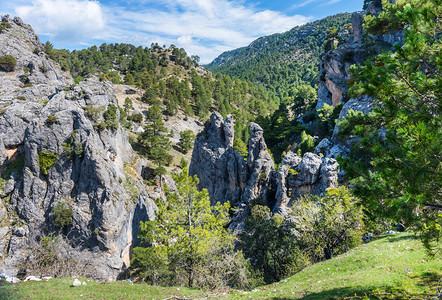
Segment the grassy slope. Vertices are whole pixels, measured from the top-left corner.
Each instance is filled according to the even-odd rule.
[[[87,286],[71,287],[73,279],[57,279],[46,282],[30,282],[13,285],[0,286],[0,299],[7,299],[122,299],[162,299],[173,297],[169,299],[186,298],[190,299],[213,298],[254,299],[341,299],[348,297],[359,299],[366,295],[371,299],[383,298],[407,299],[411,298],[422,299],[436,295],[438,281],[442,276],[442,259],[429,259],[426,255],[419,240],[408,234],[399,234],[382,238],[361,246],[339,257],[310,266],[299,273],[281,282],[260,288],[250,292],[232,291],[226,294],[202,291],[176,287],[166,288],[155,287],[139,284],[132,285],[125,282],[102,284],[89,281]]]

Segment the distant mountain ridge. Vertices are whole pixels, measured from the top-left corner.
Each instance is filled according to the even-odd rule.
[[[315,86],[317,82],[319,58],[323,50],[322,46],[326,38],[326,30],[334,25],[338,29],[351,22],[351,14],[347,13],[342,13],[296,27],[284,33],[271,35],[259,38],[251,43],[249,46],[229,51],[223,53],[206,66],[212,71],[227,74],[231,76],[235,76],[248,81],[261,84],[274,91],[281,96],[283,96],[279,90],[281,88],[287,89],[292,85],[308,84]]]

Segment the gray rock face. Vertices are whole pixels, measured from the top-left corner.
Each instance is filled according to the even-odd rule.
[[[200,180],[200,188],[205,188],[208,190],[212,205],[218,202],[222,203],[229,201],[234,204],[239,208],[239,213],[235,216],[231,227],[234,229],[240,228],[247,214],[248,204],[259,197],[266,201],[270,177],[270,173],[274,170],[274,163],[267,149],[263,136],[263,129],[257,124],[251,122],[250,129],[249,152],[247,159],[247,164],[244,160],[232,147],[234,138],[234,122],[231,116],[228,115],[224,123],[222,117],[219,113],[215,112],[211,115],[210,122],[201,135],[196,139],[189,171],[192,176],[197,175]]]
[[[212,204],[228,202],[239,203],[242,191],[244,189],[247,177],[247,168],[243,159],[233,147],[234,130],[233,127],[233,119],[228,115],[224,123],[222,117],[219,113],[213,112],[210,118],[210,122],[206,127],[200,136],[196,139],[189,170],[191,176],[197,175],[200,181],[199,186],[208,190]]]
[[[275,199],[275,203],[272,211],[285,215],[294,200],[300,197],[311,194],[320,195],[324,194],[327,189],[338,185],[338,164],[336,160],[332,158],[322,158],[318,155],[311,153],[306,153],[302,159],[294,153],[289,152],[284,159],[279,170],[272,173],[272,185],[276,188]]]
[[[265,203],[267,200],[267,188],[270,178],[270,174],[275,168],[274,163],[268,151],[263,135],[263,130],[257,123],[251,123],[250,128],[249,151],[247,160],[248,176],[248,182],[245,188],[242,201],[246,203],[256,199],[257,197],[261,195]]]
[[[19,261],[25,257],[28,246],[41,235],[60,230],[53,224],[55,206],[61,202],[72,211],[72,224],[63,230],[68,249],[66,253],[89,264],[88,274],[98,280],[114,280],[129,265],[131,249],[138,243],[139,223],[153,218],[157,206],[149,199],[140,178],[134,176],[130,169],[137,159],[129,143],[129,137],[123,129],[96,131],[93,123],[103,120],[101,115],[95,120],[90,119],[85,112],[85,105],[102,106],[104,111],[108,106],[117,104],[112,84],[108,82],[101,82],[95,78],[90,78],[73,87],[70,75],[63,73],[55,62],[48,60],[42,52],[43,46],[30,27],[17,18],[12,20],[8,17],[2,17],[13,27],[0,35],[0,55],[12,55],[18,60],[16,72],[0,72],[0,103],[3,103],[4,112],[0,117],[0,169],[6,170],[11,159],[24,159],[24,168],[0,187],[0,197],[10,197],[7,211],[18,216],[17,221],[25,225],[15,228],[0,238],[0,245],[8,244],[6,259],[1,261],[0,267],[13,273]],[[32,86],[24,88],[18,77],[25,72]]]
[[[10,19],[9,16],[3,16],[1,20],[10,24],[11,28],[7,30],[0,35],[0,56],[7,55],[12,55],[17,61],[17,66],[13,72],[1,72],[0,81],[0,104],[6,104],[14,99],[21,98],[36,101],[43,101],[48,99],[54,94],[65,86],[73,84],[73,80],[67,73],[63,72],[55,62],[47,59],[43,51],[44,47],[30,26],[25,24],[18,18]],[[18,89],[15,87],[23,87],[23,81],[30,83],[26,87]]]
[[[342,102],[346,96],[348,88],[347,83],[350,79],[349,68],[354,64],[361,64],[365,59],[365,50],[360,43],[347,43],[339,46],[338,49],[330,51],[324,54],[320,63],[320,77],[318,91],[318,103],[316,107],[317,110],[321,109],[325,103],[335,106]]]
[[[326,104],[335,106],[340,103],[345,102],[348,88],[347,82],[350,80],[349,71],[350,66],[354,64],[362,64],[367,57],[367,52],[364,45],[363,36],[364,32],[362,24],[366,13],[377,15],[382,9],[382,3],[379,1],[374,1],[368,5],[366,11],[357,12],[353,13],[351,19],[353,32],[346,42],[338,46],[338,48],[325,53],[322,58],[320,64],[320,78],[318,88],[318,102],[315,110],[321,109]],[[377,36],[371,36],[376,41],[391,44],[398,43],[402,46],[404,39],[403,32],[395,32],[393,33]]]
[[[353,13],[351,18],[353,33],[353,42],[356,43],[361,42],[362,40],[362,36],[364,32],[363,29],[363,25],[362,27],[363,22],[364,12],[356,12],[354,13]]]

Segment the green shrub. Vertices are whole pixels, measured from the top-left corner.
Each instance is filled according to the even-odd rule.
[[[303,131],[301,135],[301,141],[299,146],[299,150],[301,150],[301,155],[303,155],[307,152],[314,152],[315,145],[314,140],[314,138],[308,134],[304,131]]]
[[[42,73],[46,73],[47,72],[47,68],[44,66],[40,66],[39,69]]]
[[[57,122],[58,121],[57,117],[53,115],[49,115],[47,119],[46,118],[46,123],[48,124],[52,124]]]
[[[96,131],[100,131],[106,128],[106,124],[104,122],[100,122],[95,124],[93,125],[95,126],[93,126]]]
[[[24,155],[20,155],[14,160],[8,164],[6,170],[3,171],[1,175],[1,178],[5,179],[3,180],[8,180],[12,173],[16,172],[21,174],[24,166]]]
[[[131,100],[129,97],[126,97],[125,99],[124,106],[124,110],[127,111],[134,109],[133,104],[132,98]]]
[[[41,172],[45,175],[49,174],[48,173],[47,171],[50,167],[54,165],[58,159],[59,158],[55,155],[49,152],[47,152],[41,151],[38,155],[38,161]]]
[[[72,160],[77,156],[80,157],[83,155],[83,147],[82,143],[74,143],[74,140],[77,133],[76,129],[67,140],[65,143],[62,143],[63,148],[64,146],[63,155]]]
[[[136,113],[138,114],[129,115],[127,119],[130,121],[136,122],[137,123],[141,123],[143,120],[143,115],[140,113]]]
[[[62,229],[71,225],[72,224],[72,220],[73,212],[71,208],[66,205],[66,203],[62,202],[58,202],[55,206],[53,210],[54,216],[54,218],[52,222],[54,226],[55,226]]]
[[[74,83],[77,84],[84,80],[85,79],[81,76],[76,77],[74,79]]]
[[[100,118],[101,114],[104,110],[104,107],[102,106],[96,107],[91,104],[88,104],[84,109],[86,113],[86,114],[91,120],[96,121]]]
[[[10,72],[14,70],[17,64],[17,62],[15,58],[14,57],[10,55],[5,55],[7,56],[0,56],[0,70],[7,71],[5,72]]]
[[[113,104],[112,104],[108,106],[108,108],[104,114],[105,124],[107,128],[114,129],[114,130],[118,128],[117,116],[116,111],[117,113],[117,106],[116,106]]]
[[[2,33],[8,29],[12,27],[11,26],[8,22],[1,22],[0,25],[0,33]]]

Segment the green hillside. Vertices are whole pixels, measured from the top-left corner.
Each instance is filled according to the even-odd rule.
[[[315,86],[318,80],[318,70],[320,55],[323,51],[323,45],[326,39],[327,29],[333,26],[337,28],[343,28],[345,24],[350,23],[351,14],[345,13],[332,16],[294,28],[282,34],[275,34],[257,39],[248,46],[223,53],[207,66],[212,71],[230,75],[251,82],[261,84],[273,91],[282,99],[293,97],[300,85],[307,84]],[[345,34],[342,30],[343,38],[345,38]]]
[[[15,285],[2,283],[0,287],[0,299],[48,299],[48,295],[53,299],[134,299],[312,299],[413,299],[432,298],[436,297],[438,282],[442,276],[442,259],[429,259],[419,239],[410,234],[405,233],[386,236],[363,245],[333,259],[321,262],[306,268],[295,275],[277,283],[248,291],[225,290],[221,291],[204,291],[179,287],[154,287],[142,284],[131,284],[127,282],[99,283],[82,279],[88,285],[77,287],[71,286],[74,279],[70,278],[54,279],[47,282],[23,282]]]

